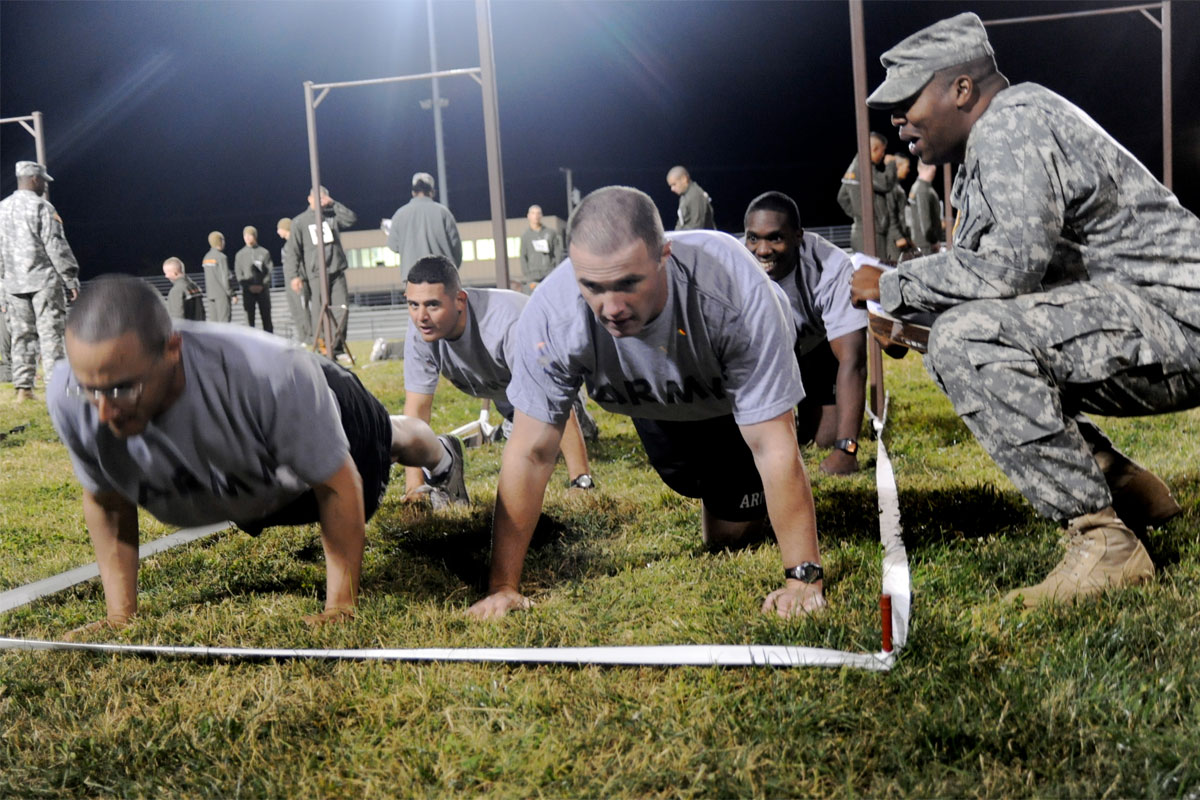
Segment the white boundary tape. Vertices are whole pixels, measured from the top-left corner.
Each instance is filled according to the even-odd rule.
[[[51,577],[0,593],[0,613],[4,613],[34,600],[60,591],[99,576],[98,564],[93,563],[88,565],[70,570]],[[146,558],[177,546],[209,536],[230,526],[228,521],[205,526],[180,530],[174,533],[139,546],[139,560]]]
[[[891,598],[891,643],[884,641],[885,650],[871,654],[828,649],[777,645],[681,645],[610,647],[357,649],[305,649],[184,646],[62,642],[0,638],[0,650],[67,650],[212,659],[304,659],[327,660],[593,665],[630,666],[669,666],[848,667],[872,671],[889,671],[907,638],[911,605],[910,572],[901,535],[898,495],[893,469],[882,438],[886,417],[886,400],[883,420],[869,412],[879,446],[876,467],[881,541],[884,548],[882,594]],[[0,613],[98,575],[94,564],[0,594]],[[226,524],[178,532],[139,548],[140,558],[223,530]],[[484,433],[486,409],[478,421],[469,424]]]

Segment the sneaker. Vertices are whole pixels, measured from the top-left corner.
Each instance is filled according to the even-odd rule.
[[[28,388],[16,388],[16,399],[19,401],[31,401],[36,400],[32,389]]]
[[[456,506],[469,506],[469,497],[465,486],[463,448],[460,440],[454,436],[445,434],[438,437],[439,442],[446,447],[452,458],[451,467],[437,480],[426,470],[426,479],[430,488],[430,501],[434,510],[440,510]]]
[[[1095,455],[1112,495],[1112,505],[1117,515],[1133,529],[1141,530],[1161,525],[1180,513],[1182,509],[1163,480],[1157,475],[1116,451],[1102,451]]]
[[[1107,590],[1136,585],[1152,579],[1155,568],[1143,545],[1110,507],[1094,514],[1084,515],[1072,520],[1068,528],[1067,552],[1059,563],[1040,584],[1010,591],[1004,598],[1005,604],[1020,599],[1027,609],[1047,602],[1071,603],[1078,599],[1097,595]]]
[[[370,357],[370,361],[380,361],[386,359],[387,349],[387,339],[380,337],[374,341]]]

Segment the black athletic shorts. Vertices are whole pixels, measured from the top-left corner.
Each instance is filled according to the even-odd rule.
[[[719,519],[730,521],[750,521],[765,518],[766,506],[762,483],[751,452],[731,414],[701,421],[665,421],[634,418],[633,422],[652,465],[666,484],[680,495],[701,498],[711,513]]]
[[[805,406],[817,405],[822,406],[833,405],[836,401],[836,383],[839,363],[828,341],[822,341],[817,347],[803,356],[796,355],[805,396],[800,405]]]
[[[365,519],[369,520],[378,508],[390,479],[392,433],[390,416],[383,404],[372,395],[352,372],[325,358],[318,358],[325,378],[337,401],[343,429],[349,443],[350,453],[361,478],[365,513]],[[312,524],[320,521],[317,499],[314,491],[310,489],[287,505],[258,520],[238,524],[239,528],[254,536],[273,526]]]

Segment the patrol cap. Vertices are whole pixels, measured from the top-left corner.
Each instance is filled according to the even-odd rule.
[[[292,222],[290,218],[281,218],[277,223],[277,230],[281,230],[290,231],[291,230]]]
[[[53,181],[53,178],[46,172],[46,168],[40,163],[32,161],[17,161],[15,167],[15,173],[17,178],[29,178],[41,176],[48,181]]]
[[[435,186],[434,178],[429,173],[423,172],[418,172],[413,175],[412,180],[412,186],[414,187],[421,183],[424,183],[431,187],[431,188]]]
[[[250,235],[257,237],[258,233],[257,228],[251,225],[246,225],[243,230],[243,237]]]
[[[911,35],[883,54],[879,59],[887,71],[886,78],[866,100],[867,106],[877,109],[889,109],[920,92],[937,71],[986,56],[995,57],[981,19],[976,14],[968,12],[938,22]]]
[[[224,243],[225,237],[218,231],[213,231],[208,234],[207,240],[211,247],[216,247],[219,245]]]

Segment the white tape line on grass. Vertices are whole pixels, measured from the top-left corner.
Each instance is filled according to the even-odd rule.
[[[49,595],[99,576],[98,565],[94,563],[69,571],[4,592],[0,594],[0,613],[4,613],[41,597]],[[230,523],[224,522],[211,525],[181,530],[169,535],[139,546],[139,560],[164,551],[208,536],[229,527]]]
[[[910,573],[901,534],[898,496],[893,469],[882,438],[886,417],[886,400],[883,420],[871,415],[878,442],[876,470],[880,521],[880,538],[883,548],[882,593],[891,597],[892,619],[892,652],[860,653],[820,648],[771,645],[675,645],[624,647],[478,648],[360,649],[308,649],[138,645],[57,642],[0,638],[0,650],[66,650],[215,659],[302,659],[375,661],[449,662],[635,666],[670,666],[847,667],[872,671],[889,671],[894,664],[895,654],[907,639],[911,602]],[[21,602],[49,593],[44,591]],[[13,591],[26,591],[38,584]]]
[[[765,645],[686,645],[607,647],[361,649],[309,649],[198,647],[57,642],[0,638],[0,649],[53,650],[84,650],[98,652],[222,659],[285,659],[477,662],[544,664],[638,666],[754,666],[783,667],[823,666],[834,667],[846,666],[875,671],[885,671],[891,668],[893,655],[885,653],[854,653],[818,648]]]
[[[880,511],[880,540],[884,550],[882,570],[882,594],[891,597],[892,620],[892,644],[894,649],[899,650],[904,646],[908,634],[911,605],[911,577],[906,551],[901,534],[900,516],[897,487],[893,468],[883,440],[887,411],[887,399],[885,399],[884,416],[882,420],[870,413],[877,440],[876,478],[878,502]]]

